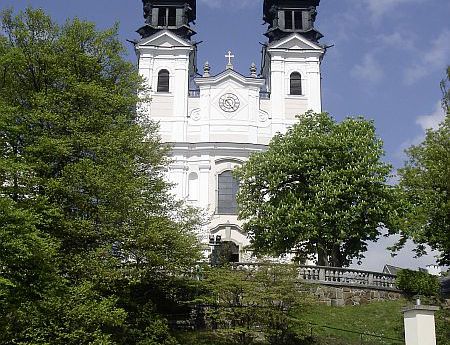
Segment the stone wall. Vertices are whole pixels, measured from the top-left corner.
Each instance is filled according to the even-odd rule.
[[[383,301],[398,300],[404,297],[401,292],[395,291],[391,291],[370,289],[366,289],[358,287],[347,287],[341,286],[341,287],[321,285],[316,285],[311,287],[313,293],[320,302],[327,305],[332,306],[357,305],[366,304],[377,301]]]

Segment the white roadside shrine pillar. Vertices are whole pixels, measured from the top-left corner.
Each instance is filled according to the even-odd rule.
[[[440,308],[435,306],[415,305],[415,306],[403,309],[404,317],[405,339],[406,345],[436,345],[435,320],[434,314]]]

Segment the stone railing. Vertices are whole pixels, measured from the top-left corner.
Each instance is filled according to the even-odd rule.
[[[367,271],[344,268],[317,266],[298,265],[298,275],[300,280],[305,282],[312,283],[335,286],[342,286],[355,287],[379,290],[394,291],[398,291],[395,283],[396,275]],[[237,270],[256,270],[264,264],[252,263],[237,263],[232,266]]]

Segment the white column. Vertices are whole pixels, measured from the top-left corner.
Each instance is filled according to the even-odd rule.
[[[170,170],[169,175],[170,181],[174,184],[172,192],[176,195],[177,199],[183,199],[187,197],[187,177],[186,175],[187,171],[187,167],[185,162],[177,161],[170,165]]]
[[[315,112],[322,112],[321,105],[321,79],[319,63],[318,61],[316,66],[308,68],[307,75],[308,83],[309,87],[308,104],[308,108],[313,110]]]
[[[435,323],[435,319],[434,315],[435,311],[439,310],[440,307],[420,305],[416,305],[414,306],[403,310],[404,316],[405,338],[406,345],[436,345]]]
[[[206,210],[208,209],[209,205],[209,188],[210,190],[209,181],[209,175],[211,170],[211,166],[208,161],[199,164],[199,184],[200,188],[199,199],[199,205]]]
[[[139,59],[139,74],[145,79],[145,83],[150,87],[152,87],[152,73],[153,57],[146,55],[143,54]]]
[[[285,73],[284,68],[285,62],[284,58],[277,56],[272,56],[271,61],[271,101],[272,123],[272,134],[274,135],[278,132],[284,132],[285,126],[284,127],[285,105],[286,90],[285,87]]]
[[[248,128],[248,142],[254,143],[258,143],[258,127],[257,127],[259,112],[259,89],[255,90],[251,89],[253,90],[249,90],[248,96],[249,102],[249,116],[248,121],[250,125]]]
[[[202,142],[210,142],[210,127],[211,105],[211,86],[206,86],[208,87],[201,88],[200,97],[200,110],[201,122],[200,120],[201,125],[200,140]]]
[[[172,90],[174,97],[174,115],[178,120],[174,126],[174,130],[172,134],[172,141],[186,141],[186,127],[188,107],[188,60],[184,58],[178,58],[175,65],[175,75],[173,79],[173,83]]]

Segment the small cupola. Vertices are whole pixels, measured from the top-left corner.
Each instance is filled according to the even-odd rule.
[[[142,0],[143,2],[145,25],[137,31],[143,38],[149,37],[159,31],[164,30],[169,30],[181,37],[188,40],[196,33],[189,25],[196,20],[196,0]]]
[[[269,42],[277,41],[287,36],[292,33],[297,33],[311,41],[316,43],[324,36],[314,28],[315,21],[317,14],[317,6],[319,6],[320,0],[264,0],[264,15],[263,20],[269,25],[268,30],[265,34],[269,39]]]

